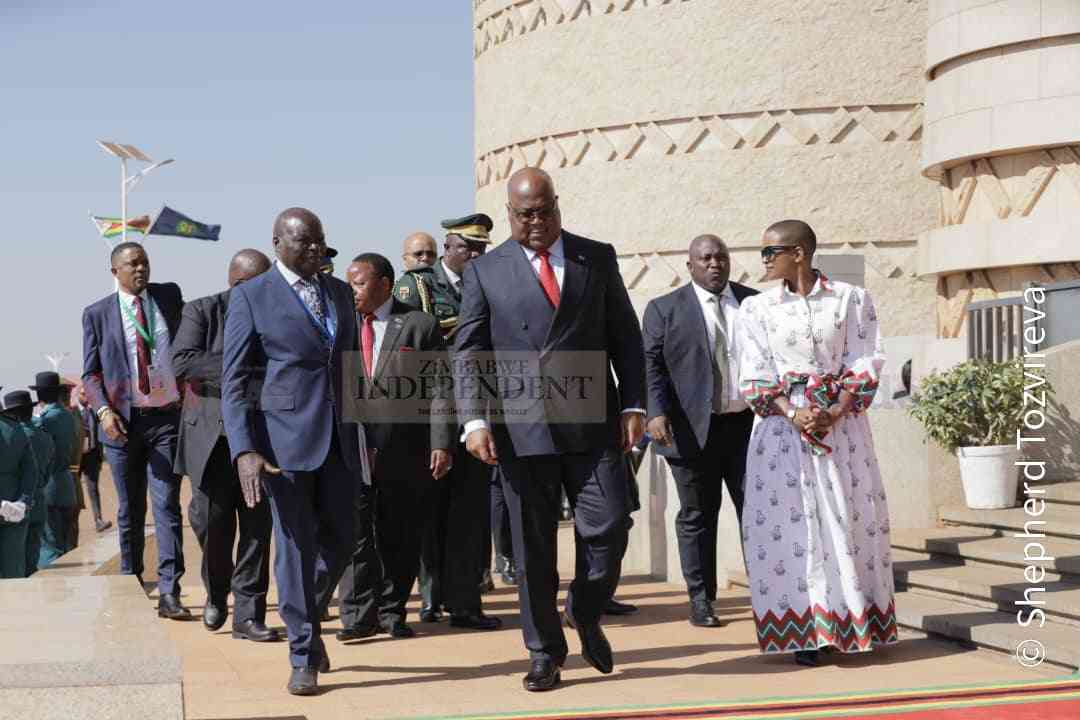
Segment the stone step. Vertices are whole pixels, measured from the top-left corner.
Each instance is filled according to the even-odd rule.
[[[1038,642],[1045,650],[1046,662],[1073,670],[1080,666],[1080,628],[1049,621],[1041,629],[1036,621],[1026,628],[1019,625],[1015,614],[974,607],[962,601],[926,595],[911,591],[896,593],[897,621],[901,626],[920,630],[1014,655],[1020,646],[1031,647],[1031,643]]]
[[[1053,482],[1032,487],[1047,491],[1045,495],[1042,495],[1047,501],[1061,504],[1080,505],[1080,481],[1066,481],[1062,482]],[[1039,495],[1032,494],[1032,498]]]
[[[893,547],[927,554],[944,559],[951,557],[981,563],[1003,565],[1020,568],[1030,563],[1024,558],[1025,546],[1032,541],[1003,534],[999,531],[990,528],[954,527],[923,529],[893,529],[890,536]],[[1049,562],[1033,563],[1051,572],[1068,575],[1080,575],[1080,541],[1057,537],[1041,540],[1047,555],[1055,558]],[[1038,547],[1029,549],[1033,557],[1038,554]]]
[[[1053,621],[1049,615],[1045,626],[1040,628],[1036,619],[1026,628],[1019,625],[1015,614],[977,605],[963,598],[930,595],[911,590],[898,590],[895,595],[898,623],[901,627],[937,635],[1014,655],[1018,646],[1025,641],[1038,641],[1046,649],[1046,662],[1073,670],[1080,667],[1080,627]],[[729,572],[729,580],[736,586],[750,588],[747,576],[741,572]]]
[[[941,509],[939,516],[944,523],[953,525],[992,528],[1015,533],[1023,533],[1025,522],[1031,522],[1031,533],[1043,533],[1051,537],[1080,539],[1080,512],[1070,506],[1055,504],[1047,504],[1043,513],[1036,517],[1028,514],[1023,507],[995,510],[975,510],[964,507],[949,507]],[[1031,521],[1042,521],[1042,525]]]
[[[1025,607],[1014,603],[1024,601],[1024,593],[1028,590],[1032,601],[1041,601],[1048,618],[1071,625],[1080,626],[1080,581],[1065,578],[1055,573],[1049,573],[1036,584],[1029,584],[1022,570],[1013,566],[973,565],[956,564],[933,558],[923,553],[893,548],[893,566],[897,589],[925,594],[929,592],[935,595],[961,597],[978,601],[985,607],[991,607],[1013,615]],[[1031,591],[1032,587],[1045,588],[1043,592]]]

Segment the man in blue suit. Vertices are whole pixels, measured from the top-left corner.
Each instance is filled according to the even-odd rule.
[[[121,573],[136,575],[142,583],[145,520],[148,490],[154,519],[158,558],[159,616],[180,620],[189,620],[192,614],[180,603],[180,579],[184,572],[180,500],[180,477],[172,472],[180,415],[180,395],[171,363],[171,345],[180,323],[183,301],[180,287],[174,283],[150,284],[150,260],[141,244],[130,242],[117,245],[111,253],[111,268],[119,289],[86,308],[83,314],[83,383],[88,398],[101,423],[100,432],[119,498],[118,521],[121,551]]]
[[[614,248],[564,231],[552,179],[538,168],[524,168],[510,177],[508,210],[512,239],[465,265],[463,295],[454,351],[459,410],[469,453],[501,470],[510,518],[514,557],[521,577],[519,592],[523,633],[533,664],[522,682],[528,691],[550,690],[557,685],[568,650],[556,606],[558,586],[556,538],[563,490],[574,508],[577,564],[566,605],[566,621],[577,629],[585,661],[604,674],[613,670],[612,650],[598,623],[617,586],[632,504],[625,457],[644,434],[645,372],[641,330],[619,272]],[[584,397],[584,404],[560,403],[559,392],[480,398],[469,387],[535,387],[535,380],[559,381],[572,376],[590,376],[570,397]],[[495,374],[486,371],[490,352],[498,362]]]
[[[315,214],[303,208],[289,208],[278,215],[273,227],[273,245],[278,259],[272,269],[232,289],[225,320],[222,414],[230,451],[238,473],[246,505],[255,508],[265,490],[271,504],[276,548],[274,567],[281,616],[287,625],[292,671],[287,690],[296,696],[318,693],[318,673],[329,671],[329,661],[321,636],[321,618],[352,549],[354,535],[353,498],[363,473],[362,445],[357,424],[342,421],[343,354],[358,351],[358,338],[351,288],[340,280],[319,272],[327,248],[321,222]]]

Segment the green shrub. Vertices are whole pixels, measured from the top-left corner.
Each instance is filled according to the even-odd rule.
[[[913,394],[910,414],[922,424],[929,438],[951,452],[957,448],[1014,444],[1017,432],[1022,426],[1025,411],[1024,398],[1025,381],[1031,388],[1044,377],[1038,369],[1025,379],[1023,363],[1018,359],[999,363],[972,359],[941,373],[932,373],[923,380],[917,393]],[[1053,391],[1047,384],[1039,386],[1038,391],[1045,390],[1048,398]]]

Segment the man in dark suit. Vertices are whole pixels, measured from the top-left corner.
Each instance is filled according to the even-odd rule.
[[[203,623],[211,632],[220,629],[228,617],[227,597],[231,588],[235,603],[232,637],[262,642],[279,640],[278,631],[265,627],[266,599],[269,583],[270,536],[272,528],[270,506],[264,500],[251,509],[244,503],[239,481],[232,463],[221,414],[221,388],[225,318],[231,289],[189,302],[184,307],[181,324],[173,345],[173,365],[178,381],[187,386],[174,470],[191,478],[193,492],[188,515],[203,552],[202,577],[208,598],[203,611]],[[232,288],[269,270],[271,261],[258,250],[248,249],[236,253],[228,266],[228,286]]]
[[[276,549],[274,568],[281,614],[289,637],[291,673],[287,688],[291,694],[310,695],[318,692],[318,673],[329,671],[329,661],[321,636],[321,619],[354,539],[352,500],[363,466],[357,424],[342,420],[342,355],[356,350],[358,337],[349,285],[319,271],[326,249],[323,227],[317,215],[303,208],[290,208],[277,215],[272,236],[277,259],[273,269],[232,289],[226,313],[222,389],[222,417],[247,507],[256,508],[265,490],[271,505]]]
[[[172,470],[179,423],[180,395],[171,364],[171,346],[180,322],[183,300],[177,284],[150,284],[150,262],[144,248],[137,243],[120,243],[111,253],[111,267],[119,289],[83,310],[83,383],[89,400],[99,418],[101,437],[117,490],[119,502],[118,518],[121,552],[121,572],[136,575],[142,582],[145,516],[148,490],[154,519],[158,558],[159,616],[183,620],[191,619],[190,612],[180,603],[180,579],[184,572],[180,500],[180,478]]]
[[[438,358],[445,362],[446,346],[437,322],[431,315],[412,309],[392,296],[394,273],[391,263],[381,255],[367,252],[356,257],[345,273],[354,293],[357,322],[360,328],[360,363],[348,374],[349,396],[357,399],[353,410],[364,419],[365,443],[374,459],[372,477],[373,488],[358,487],[356,502],[358,529],[353,555],[343,574],[339,589],[343,629],[337,636],[342,641],[371,636],[380,629],[396,639],[414,636],[413,630],[405,623],[406,603],[419,571],[421,545],[436,485],[450,471],[454,441],[448,405],[440,399],[428,400],[429,414],[409,418],[400,415],[395,389],[399,381],[419,381],[427,360]],[[365,527],[374,515],[376,553],[372,553],[372,540]]]
[[[99,481],[103,458],[102,446],[99,437],[99,421],[88,401],[84,386],[80,385],[77,397],[77,410],[82,428],[82,453],[80,458],[79,475],[86,488],[86,493],[89,497],[96,531],[100,533],[112,527],[112,522],[104,519],[102,514],[99,485]]]
[[[463,298],[456,339],[454,363],[458,404],[469,452],[501,470],[509,510],[515,559],[522,580],[519,593],[524,638],[533,662],[523,681],[526,690],[539,691],[555,688],[568,650],[556,606],[558,583],[556,542],[562,489],[574,507],[577,571],[566,600],[566,620],[577,628],[584,659],[601,673],[610,673],[614,665],[610,646],[600,627],[601,614],[617,586],[631,504],[624,456],[644,433],[644,361],[640,328],[619,272],[614,247],[564,232],[552,178],[538,168],[524,168],[510,177],[508,210],[512,239],[465,266]],[[530,391],[484,398],[468,389],[490,387],[497,381],[502,388],[525,387]],[[568,393],[544,390],[563,382]],[[487,360],[493,352],[497,365],[493,373]],[[580,377],[572,392],[570,375]]]
[[[699,627],[719,627],[724,624],[715,615],[712,604],[716,597],[717,528],[722,496],[722,483],[726,485],[741,523],[746,456],[753,416],[738,391],[738,362],[734,328],[740,302],[757,291],[730,280],[730,251],[719,237],[704,234],[691,241],[687,265],[692,282],[647,304],[643,320],[648,388],[649,435],[656,441],[656,452],[668,459],[680,500],[676,526],[682,570],[691,600],[690,623]]]

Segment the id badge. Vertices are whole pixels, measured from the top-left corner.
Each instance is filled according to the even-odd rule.
[[[165,392],[165,379],[164,375],[158,367],[154,365],[148,367],[149,380],[151,393]]]

